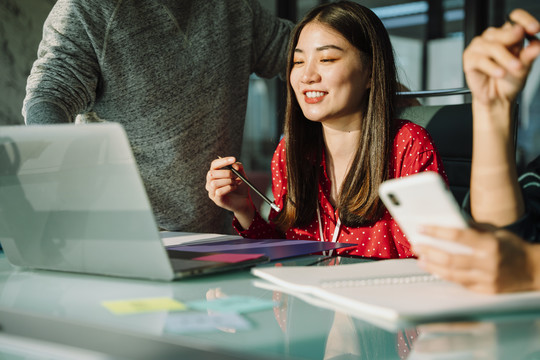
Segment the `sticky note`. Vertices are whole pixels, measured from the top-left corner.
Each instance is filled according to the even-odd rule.
[[[264,310],[273,308],[276,304],[270,300],[264,300],[256,297],[240,296],[230,296],[211,300],[193,301],[185,304],[190,308],[197,310],[208,310],[217,312],[232,313],[244,313]]]
[[[245,254],[225,253],[220,254],[215,254],[198,257],[193,259],[193,260],[218,262],[233,263],[254,259],[261,257],[264,254]]]
[[[147,298],[123,300],[107,301],[103,301],[101,304],[113,313],[118,315],[162,311],[177,311],[186,309],[186,305],[171,298],[164,297],[160,298]]]
[[[202,313],[176,313],[168,315],[165,326],[165,332],[182,334],[189,333],[198,333],[218,331],[224,329],[237,331],[244,330],[248,330],[252,327],[249,321],[239,314],[233,313],[216,313],[212,314]]]

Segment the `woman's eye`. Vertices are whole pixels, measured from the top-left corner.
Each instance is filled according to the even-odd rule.
[[[295,60],[294,62],[293,60],[293,65],[299,65],[303,63],[303,61],[299,60]]]
[[[321,59],[321,62],[325,63],[332,62],[336,61],[336,59],[332,58],[324,58],[326,59]]]

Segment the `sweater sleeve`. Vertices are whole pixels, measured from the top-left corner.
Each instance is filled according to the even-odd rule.
[[[86,29],[89,27],[106,29],[106,19],[96,10],[92,10],[93,4],[87,4],[86,8],[80,0],[58,0],[44,23],[43,36],[38,49],[38,58],[34,63],[27,81],[26,92],[22,113],[25,118],[26,123],[48,123],[73,121],[76,115],[91,106],[95,99],[99,76],[99,66],[96,54]]]
[[[540,243],[540,176],[538,172],[528,172],[519,177],[519,181],[522,191],[523,198],[525,203],[525,213],[523,217],[516,222],[507,226],[505,228],[515,233],[527,241],[533,243]]]
[[[525,214],[515,222],[502,227],[512,232],[524,239],[526,241],[532,243],[540,243],[540,167],[537,166],[540,164],[540,156],[530,164],[536,164],[536,167],[529,166],[528,170],[519,177],[519,182],[525,206]],[[470,193],[468,193],[462,205],[462,212],[468,217],[472,219],[470,204]]]
[[[253,15],[253,57],[252,62],[253,66],[252,71],[258,75],[266,78],[270,78],[278,74],[284,80],[286,71],[286,61],[289,36],[294,24],[288,20],[277,18],[264,9],[256,0],[250,0],[249,2]]]
[[[540,243],[540,156],[539,156],[529,164],[524,174],[519,177],[519,182],[525,204],[525,215],[517,222],[506,227],[509,230],[517,234],[527,241],[534,243]]]

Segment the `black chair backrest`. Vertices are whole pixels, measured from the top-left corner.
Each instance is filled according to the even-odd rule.
[[[398,118],[409,120],[427,129],[431,135],[442,159],[449,181],[449,186],[454,196],[461,206],[470,189],[470,174],[471,170],[473,133],[472,122],[472,108],[470,103],[464,104],[417,106],[405,107],[398,111]],[[512,114],[514,121],[514,146],[517,141],[517,118],[518,106],[516,105]]]
[[[409,120],[427,129],[431,135],[441,157],[448,177],[450,189],[458,202],[461,205],[469,190],[470,186],[470,175],[472,156],[472,115],[471,104],[454,104],[452,105],[412,106],[401,109],[398,114],[398,118]]]

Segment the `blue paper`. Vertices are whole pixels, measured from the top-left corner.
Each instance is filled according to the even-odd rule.
[[[230,313],[244,313],[264,310],[271,309],[278,304],[270,300],[264,300],[256,297],[240,296],[231,296],[210,300],[193,301],[185,304],[190,308],[197,310],[206,310],[215,312]]]

